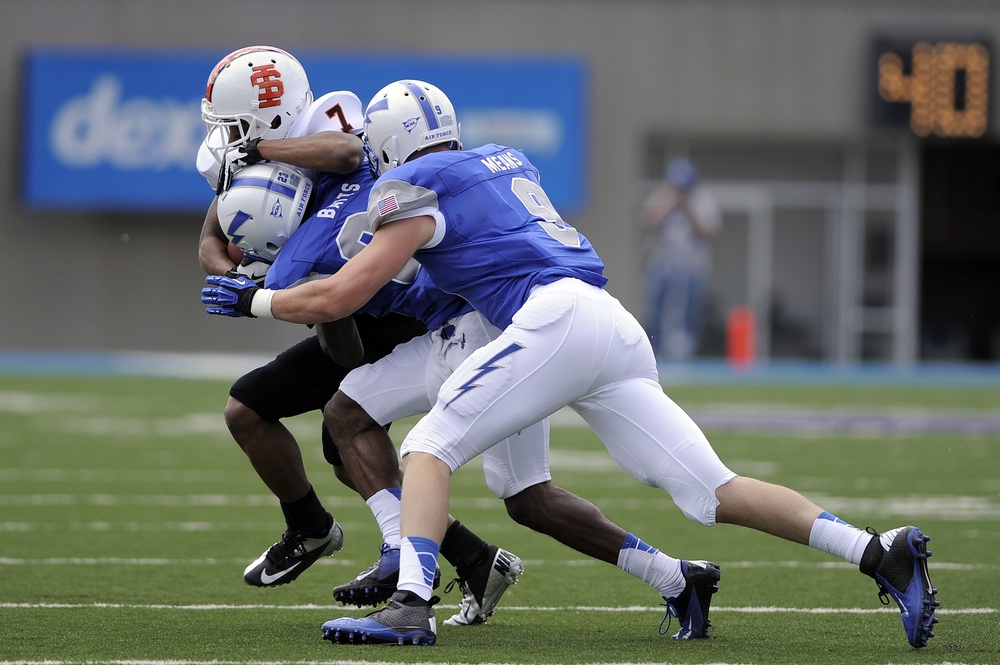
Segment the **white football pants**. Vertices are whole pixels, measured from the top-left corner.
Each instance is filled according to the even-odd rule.
[[[736,476],[722,462],[696,423],[662,391],[650,342],[640,324],[614,297],[600,289],[573,278],[533,288],[530,297],[500,336],[472,353],[444,383],[430,412],[407,434],[401,449],[403,455],[416,451],[429,453],[448,464],[453,471],[499,442],[569,404],[594,429],[618,464],[643,483],[664,489],[687,517],[703,524],[714,525],[717,505],[715,490]],[[548,469],[548,455],[540,455],[536,447],[510,446],[522,466],[526,455],[532,455],[531,464]]]
[[[355,368],[341,383],[340,390],[361,406],[377,422],[383,426],[398,419],[430,411],[445,380],[475,351],[497,337],[501,332],[476,312],[471,312],[448,322],[437,329],[399,345],[388,355],[373,364]],[[488,487],[498,498],[506,499],[535,484],[551,480],[548,452],[549,423],[548,418],[491,442],[496,444],[482,452],[484,474]]]

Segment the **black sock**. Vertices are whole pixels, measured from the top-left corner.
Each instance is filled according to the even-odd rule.
[[[332,524],[334,518],[325,510],[311,485],[308,493],[302,498],[290,503],[281,502],[280,506],[289,530],[296,531],[304,531],[311,534],[320,535],[326,532]]]
[[[441,555],[453,566],[460,577],[465,577],[468,570],[481,561],[489,552],[489,545],[456,519],[448,528],[441,544],[440,551]]]
[[[863,553],[859,568],[860,572],[873,578],[884,554],[884,550],[882,546],[878,535],[874,535]]]
[[[427,605],[428,601],[423,600],[421,597],[410,591],[398,590],[393,594],[392,599],[405,605]]]

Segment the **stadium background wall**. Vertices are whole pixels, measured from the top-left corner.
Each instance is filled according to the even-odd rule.
[[[0,231],[3,241],[0,349],[273,352],[307,333],[289,324],[224,320],[204,314],[197,295],[203,280],[196,254],[201,215],[29,211],[18,201],[21,82],[19,64],[26,49],[39,46],[218,49],[219,56],[246,43],[269,43],[287,48],[400,54],[580,56],[588,67],[586,205],[570,219],[597,245],[609,267],[610,290],[637,314],[641,306],[637,206],[670,155],[681,151],[694,157],[726,206],[726,226],[714,249],[716,265],[705,353],[722,353],[717,333],[729,308],[748,302],[766,309],[763,357],[797,357],[835,360],[998,359],[1000,313],[986,312],[986,328],[965,331],[941,304],[975,288],[976,281],[927,284],[930,275],[956,274],[948,265],[975,265],[975,280],[997,276],[999,252],[982,249],[996,238],[988,224],[970,240],[927,247],[929,214],[958,194],[929,186],[923,175],[969,160],[996,166],[994,128],[999,127],[996,104],[989,105],[987,135],[952,143],[918,138],[905,128],[873,125],[872,45],[876,36],[936,35],[1000,43],[1000,5],[984,0],[842,0],[617,0],[503,0],[369,0],[365,2],[134,0],[6,0],[0,25],[0,88],[7,119],[1,131],[8,149],[0,164]],[[782,187],[802,171],[815,175],[806,187]],[[761,195],[768,201],[764,226],[753,221]],[[857,183],[869,186],[854,205],[843,205]],[[997,223],[988,200],[977,214]]]

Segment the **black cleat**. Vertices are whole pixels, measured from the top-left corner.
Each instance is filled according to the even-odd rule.
[[[915,648],[925,647],[929,638],[934,637],[932,626],[939,622],[934,613],[940,604],[935,597],[937,591],[930,582],[927,560],[932,554],[926,550],[926,543],[931,539],[914,526],[905,526],[893,529],[882,534],[875,534],[864,554],[860,566],[862,572],[874,578],[879,588],[879,597],[883,604],[889,604],[889,598],[895,600],[901,612],[901,617],[909,643]]]
[[[299,531],[286,531],[278,542],[273,545],[247,567],[244,572],[244,580],[249,585],[259,587],[274,587],[292,582],[318,559],[341,549],[343,545],[343,531],[331,516],[332,524],[324,534],[314,535]]]
[[[673,635],[673,639],[702,639],[708,637],[707,631],[711,624],[709,617],[709,610],[712,597],[718,590],[718,582],[721,578],[721,570],[718,565],[705,561],[681,561],[681,569],[687,583],[684,589],[678,596],[665,599],[666,603],[666,614],[659,629],[661,635],[666,633],[669,628],[672,618],[678,618],[681,629]],[[662,625],[666,621],[666,628]]]

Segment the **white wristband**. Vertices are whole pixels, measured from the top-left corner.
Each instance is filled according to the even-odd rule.
[[[261,318],[274,318],[271,309],[271,302],[275,291],[270,289],[260,289],[255,292],[252,300],[250,309],[252,315]]]

